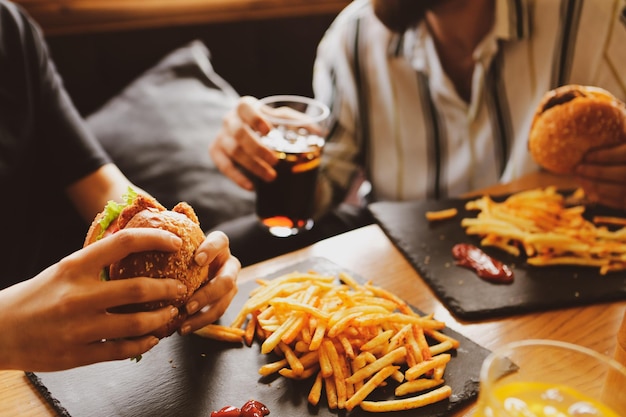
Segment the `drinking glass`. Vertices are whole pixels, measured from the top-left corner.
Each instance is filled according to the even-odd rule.
[[[268,182],[257,179],[255,183],[256,193],[256,213],[262,224],[266,226],[270,233],[279,237],[287,237],[312,228],[314,223],[313,216],[317,178],[325,140],[326,122],[330,113],[328,107],[319,101],[307,97],[292,95],[278,95],[260,99],[260,110],[273,126],[272,130],[261,138],[262,142],[276,153],[279,162],[274,167],[277,173],[275,180]]]
[[[472,417],[626,417],[626,367],[609,357],[584,347],[573,344],[550,340],[525,340],[507,345],[495,351],[487,357],[482,367],[480,377],[480,389],[476,409]]]

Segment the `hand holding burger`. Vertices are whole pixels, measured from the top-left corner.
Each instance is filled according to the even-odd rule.
[[[578,184],[584,189],[589,201],[620,209],[626,209],[626,105],[611,93],[601,88],[577,85],[566,85],[547,92],[537,107],[531,127],[528,144],[529,150],[535,161],[544,168],[554,173],[574,175]]]
[[[194,331],[214,321],[224,313],[237,291],[236,280],[241,264],[230,252],[228,238],[221,232],[212,232],[202,241],[193,255],[197,268],[208,271],[205,283],[190,296],[190,289],[177,278],[156,279],[145,276],[103,281],[100,275],[103,265],[121,265],[141,253],[159,254],[156,259],[173,257],[185,247],[184,239],[167,230],[151,227],[123,227],[123,229],[91,243],[89,238],[86,246],[52,265],[34,277],[0,291],[0,304],[5,308],[0,320],[3,336],[0,340],[0,369],[15,369],[33,371],[56,371],[99,362],[138,357],[157,344],[164,329],[171,329],[172,324],[182,313],[187,316],[180,326],[180,332],[184,334]],[[152,310],[121,313],[114,313],[122,306],[162,306]],[[123,208],[123,204],[117,207],[118,215]]]
[[[199,299],[205,305],[212,302],[217,304],[217,313],[221,316],[236,291],[235,285],[227,285],[235,279],[214,283],[212,287],[222,286],[212,293],[230,295],[225,301],[217,299],[209,294],[201,294],[193,300],[192,296],[210,279],[210,262],[198,262],[196,255],[198,250],[205,241],[205,237],[193,208],[185,202],[178,203],[172,210],[168,210],[154,199],[131,191],[125,198],[123,205],[111,201],[101,213],[96,216],[87,234],[84,247],[122,230],[136,228],[154,228],[170,231],[182,240],[181,246],[176,252],[148,251],[130,254],[124,258],[111,264],[103,270],[104,279],[117,280],[141,276],[156,278],[171,278],[180,281],[188,291],[176,300],[164,300],[155,302],[125,305],[111,310],[116,313],[125,313],[156,310],[170,304],[178,308],[178,314],[164,326],[151,333],[158,338],[168,337],[179,329],[183,334],[201,327],[189,322],[181,329],[189,314],[195,313],[200,304]],[[222,257],[217,264],[218,270],[232,257],[228,249],[228,241],[223,234],[215,233],[211,240],[222,240],[221,247],[216,253]],[[235,272],[239,269],[238,262],[235,262]],[[201,320],[200,325],[209,324]]]
[[[182,240],[169,232],[157,229],[126,229],[107,239],[103,239],[64,258],[30,279],[0,291],[0,304],[5,308],[0,320],[3,336],[0,340],[0,369],[14,369],[36,371],[52,371],[66,369],[98,362],[137,357],[157,344],[159,339],[149,333],[163,326],[178,314],[178,309],[170,305],[153,311],[127,314],[112,314],[107,312],[113,307],[130,303],[149,302],[157,300],[174,300],[187,293],[186,287],[176,279],[155,280],[146,277],[104,282],[99,279],[99,272],[103,265],[115,262],[131,253],[152,250],[168,252],[179,250]]]

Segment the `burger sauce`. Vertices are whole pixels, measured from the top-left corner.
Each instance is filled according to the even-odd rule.
[[[512,283],[514,278],[513,271],[506,265],[501,262],[494,259],[472,244],[461,243],[455,245],[452,249],[452,253],[455,259],[457,265],[474,270],[479,277],[487,281],[497,283]]]

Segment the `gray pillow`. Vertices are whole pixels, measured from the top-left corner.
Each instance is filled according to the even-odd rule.
[[[154,67],[147,71],[87,119],[88,124],[113,160],[130,180],[150,193],[169,209],[180,201],[185,201],[192,205],[197,213],[203,229],[207,230],[224,221],[253,212],[253,194],[240,188],[217,170],[208,154],[208,145],[215,137],[225,113],[235,105],[238,95],[232,87],[214,71],[210,61],[210,53],[202,41],[193,42],[172,52]]]

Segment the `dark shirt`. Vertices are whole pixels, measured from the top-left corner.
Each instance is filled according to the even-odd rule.
[[[40,29],[19,6],[4,0],[0,0],[0,220],[0,288],[30,278],[57,260],[81,247],[87,225],[78,215],[64,193],[66,187],[109,161],[108,157],[85,125],[72,103],[52,62]]]

